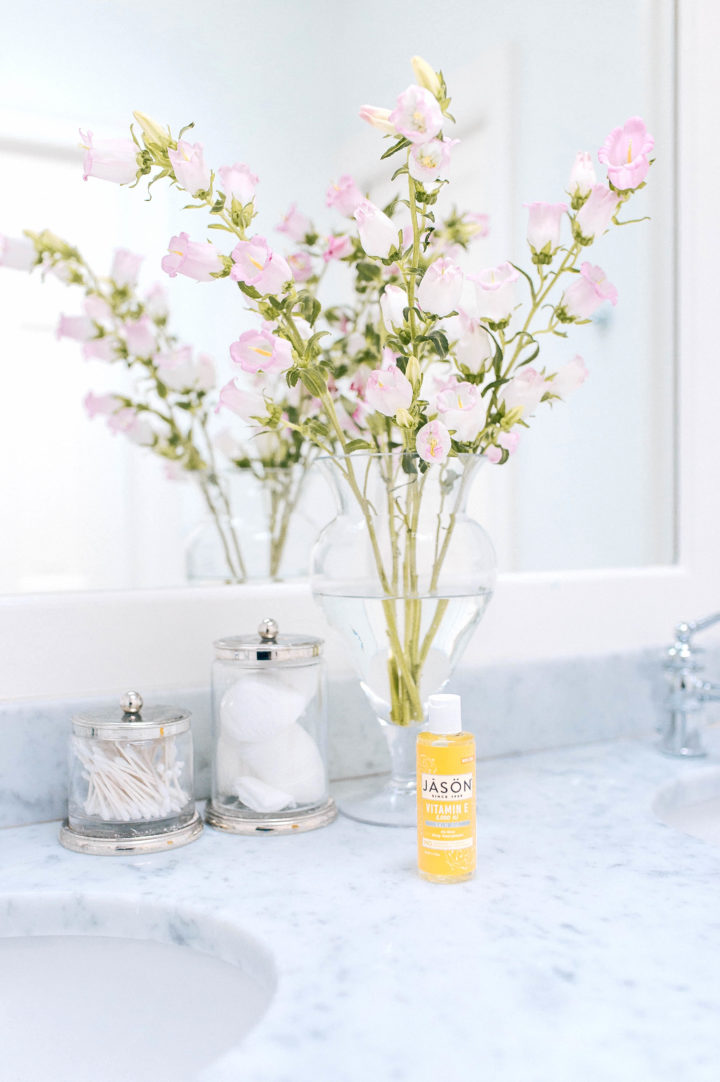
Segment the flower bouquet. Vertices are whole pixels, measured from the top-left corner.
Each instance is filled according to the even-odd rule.
[[[82,314],[60,316],[56,335],[80,342],[84,357],[120,365],[132,374],[132,389],[124,393],[88,394],[84,402],[89,418],[104,417],[110,429],[162,458],[168,480],[194,479],[201,493],[208,519],[192,533],[187,546],[187,569],[189,578],[239,583],[258,577],[276,580],[289,574],[305,574],[310,542],[302,549],[297,569],[289,557],[288,534],[315,450],[290,429],[264,430],[251,418],[266,409],[263,397],[248,376],[243,387],[234,386],[217,393],[215,364],[207,354],[197,355],[170,330],[167,292],[157,283],[143,293],[137,282],[143,257],[123,249],[116,251],[108,277],[97,275],[78,249],[48,230],[26,233],[26,240],[11,242],[1,237],[0,263],[29,271],[36,268],[84,291]],[[297,423],[307,415],[311,400],[302,386],[293,392],[285,384],[274,392],[285,416]],[[244,431],[242,439],[228,427],[213,432],[213,413],[223,406],[240,418]]]
[[[446,205],[445,191],[455,141],[447,135],[451,105],[444,77],[418,56],[411,61],[416,81],[400,94],[393,109],[364,105],[359,115],[385,139],[381,156],[398,188],[390,203],[380,207],[347,175],[329,187],[326,203],[338,213],[338,226],[325,236],[293,205],[280,228],[294,246],[284,254],[252,230],[256,200],[249,167],[239,163],[213,171],[205,162],[202,146],[136,112],[130,140],[98,141],[86,133],[85,175],[137,186],[165,181],[189,193],[189,211],[205,210],[215,241],[194,239],[182,231],[172,238],[162,265],[167,273],[212,283],[229,278],[259,323],[229,346],[233,362],[256,381],[253,419],[266,433],[291,432],[301,445],[315,447],[337,483],[341,512],[320,537],[314,556],[313,589],[331,620],[345,635],[367,695],[389,738],[394,774],[383,792],[359,800],[350,813],[374,822],[414,822],[414,733],[423,720],[426,698],[445,682],[492,595],[495,567],[492,545],[480,526],[466,517],[465,500],[478,463],[506,464],[536,410],[567,398],[588,376],[582,357],[574,354],[555,372],[538,364],[544,335],[565,338],[572,327],[586,323],[603,303],[617,304],[617,292],[601,267],[586,258],[587,250],[611,228],[629,224],[621,215],[635,191],[645,186],[654,142],[639,117],[612,131],[597,155],[608,176],[599,182],[589,153],[576,155],[563,201],[528,204],[529,266],[509,261],[467,273],[459,266],[458,253],[472,247],[488,228],[485,216]],[[336,301],[323,295],[323,275],[332,262],[346,267],[351,299]],[[277,389],[282,384],[291,390],[302,386],[314,406],[304,419],[290,416]],[[238,389],[234,380],[221,392],[228,405]]]

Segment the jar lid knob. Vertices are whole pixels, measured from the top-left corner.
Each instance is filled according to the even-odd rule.
[[[143,705],[143,700],[141,695],[136,691],[128,691],[122,698],[120,704],[125,714],[135,716],[139,715]]]
[[[262,620],[258,627],[258,633],[262,642],[275,642],[279,631],[277,622],[274,619],[269,618]]]

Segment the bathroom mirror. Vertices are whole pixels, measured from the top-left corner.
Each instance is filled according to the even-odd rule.
[[[490,234],[472,253],[477,270],[509,258],[527,264],[524,202],[562,200],[576,151],[597,151],[610,130],[632,115],[643,115],[655,137],[657,158],[646,190],[632,203],[633,214],[652,221],[614,232],[589,251],[619,289],[619,304],[551,346],[542,361],[550,366],[581,353],[591,377],[572,399],[538,415],[509,465],[486,468],[476,505],[494,539],[502,570],[523,571],[650,566],[674,562],[676,517],[675,430],[674,3],[670,0],[605,0],[601,16],[592,0],[445,0],[370,0],[347,17],[332,0],[207,3],[73,0],[71,33],[67,10],[49,0],[32,0],[6,21],[0,89],[0,233],[17,236],[23,228],[49,227],[81,247],[100,274],[108,271],[114,246],[144,253],[143,282],[163,280],[169,291],[173,325],[184,339],[214,356],[224,378],[231,376],[227,345],[252,323],[230,281],[209,285],[165,278],[158,266],[171,234],[184,230],[201,240],[203,223],[179,212],[183,201],[158,184],[152,203],[137,192],[81,177],[78,127],[91,128],[97,136],[123,136],[135,108],[177,128],[191,120],[213,166],[244,161],[259,175],[257,232],[269,236],[293,200],[326,231],[334,220],[323,199],[329,182],[348,171],[372,191],[382,184],[378,163],[383,140],[356,117],[363,103],[389,105],[413,79],[408,57],[417,52],[443,70],[453,96],[460,150],[453,201],[490,216]],[[159,460],[86,418],[81,402],[86,393],[121,389],[119,368],[82,360],[78,344],[54,337],[59,313],[79,313],[81,296],[59,283],[1,268],[6,416],[0,472],[6,513],[0,544],[0,593],[174,586],[185,582],[185,542],[203,510],[191,483],[167,481]]]

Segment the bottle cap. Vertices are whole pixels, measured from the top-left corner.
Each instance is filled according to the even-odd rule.
[[[462,732],[461,705],[460,696],[455,694],[436,694],[429,697],[428,731],[438,734],[456,734]]]

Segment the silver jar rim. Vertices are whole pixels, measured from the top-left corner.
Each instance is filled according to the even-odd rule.
[[[273,619],[267,618],[261,622],[256,635],[243,635],[227,636],[214,641],[217,659],[234,661],[253,665],[269,662],[296,661],[321,657],[324,640],[313,636],[288,634],[280,636],[277,623]]]
[[[162,704],[144,706],[141,697],[133,692],[126,695],[121,703],[122,711],[115,708],[83,711],[73,716],[72,721],[73,732],[77,735],[116,740],[127,740],[150,739],[183,733],[190,728],[190,712],[183,708]]]

